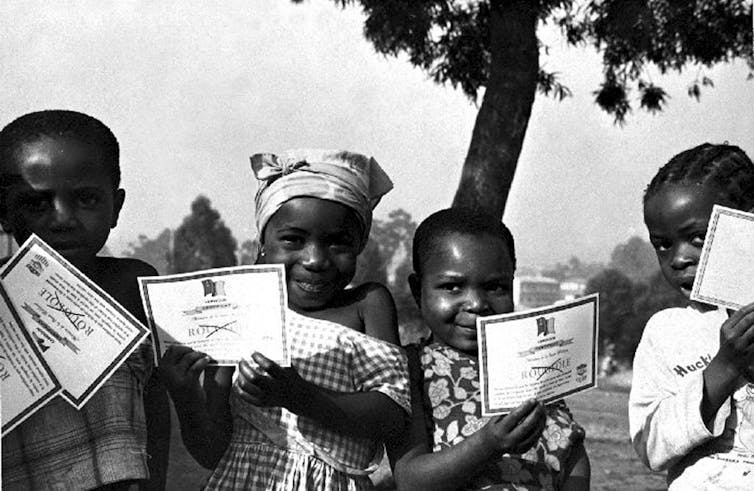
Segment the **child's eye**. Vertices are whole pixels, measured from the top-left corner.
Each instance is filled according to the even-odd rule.
[[[35,212],[41,212],[47,210],[51,206],[49,199],[43,196],[28,196],[23,198],[22,197],[20,204],[22,208],[28,211]]]
[[[703,234],[698,234],[694,236],[693,236],[691,240],[692,245],[693,245],[697,247],[702,247],[704,243],[705,239],[705,235]]]
[[[331,246],[338,247],[354,247],[355,243],[355,239],[351,235],[347,234],[342,234],[340,235],[336,235],[329,238],[329,242]]]
[[[502,282],[494,282],[486,285],[486,290],[495,294],[501,294],[508,293],[509,289],[507,284]]]
[[[461,285],[457,283],[443,283],[439,285],[438,284],[438,288],[444,291],[450,292],[452,293],[456,293],[461,291]]]
[[[303,238],[299,236],[295,235],[284,235],[279,237],[279,240],[285,244],[292,245],[297,245],[302,243],[303,242]]]
[[[86,208],[92,208],[97,206],[100,202],[100,197],[97,193],[89,192],[85,192],[78,195],[78,203],[81,207]]]
[[[671,242],[666,240],[653,238],[649,240],[651,244],[657,252],[663,252],[670,249],[672,246]]]

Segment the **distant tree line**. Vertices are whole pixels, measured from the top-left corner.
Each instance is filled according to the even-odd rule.
[[[632,237],[625,243],[617,245],[612,253],[608,266],[589,278],[585,293],[599,293],[600,353],[612,353],[617,363],[630,365],[647,321],[657,311],[670,307],[684,305],[685,299],[668,284],[660,272],[653,246],[639,237]]]

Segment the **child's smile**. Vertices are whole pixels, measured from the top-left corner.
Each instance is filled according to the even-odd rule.
[[[354,212],[345,205],[331,201],[308,197],[298,197],[288,201],[274,214],[265,227],[263,248],[265,253],[262,259],[265,263],[283,263],[286,268],[289,304],[291,308],[305,310],[319,309],[328,306],[352,280],[355,272],[360,236],[360,224]]]
[[[94,146],[68,138],[52,137],[41,137],[37,140],[20,145],[11,168],[2,170],[7,175],[13,175],[13,182],[6,189],[6,211],[2,217],[2,222],[7,231],[11,232],[20,244],[34,232],[65,257],[79,267],[92,260],[104,245],[111,229],[116,223],[125,196],[122,190],[115,190],[106,166],[102,162],[102,156]]]
[[[480,238],[467,235],[453,234],[440,240],[423,264],[420,285],[419,299],[422,316],[437,340],[462,351],[475,355],[477,351],[476,317],[509,312],[513,310],[512,291],[513,266],[511,256],[502,240],[491,237]]]
[[[664,187],[646,201],[644,212],[644,218],[650,237],[650,241],[655,249],[661,270],[667,281],[689,299],[706,233],[708,222],[714,205],[720,193],[714,188],[692,184],[677,184]]]

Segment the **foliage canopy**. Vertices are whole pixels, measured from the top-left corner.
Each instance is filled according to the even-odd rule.
[[[754,56],[752,52],[752,6],[748,0],[497,0],[479,1],[443,0],[333,0],[341,6],[360,5],[366,17],[363,33],[379,53],[394,56],[404,53],[412,64],[425,70],[435,82],[459,87],[471,99],[476,101],[482,88],[487,86],[492,64],[491,13],[510,4],[522,3],[534,12],[539,24],[552,23],[558,27],[567,43],[575,46],[590,45],[602,53],[604,79],[594,94],[596,103],[622,123],[631,108],[630,92],[637,91],[639,106],[651,112],[659,111],[669,98],[664,89],[652,81],[647,69],[651,64],[662,73],[672,70],[679,71],[692,66],[705,67],[742,57],[754,70]],[[539,91],[561,99],[571,94],[558,80],[557,74],[540,69],[537,80]],[[698,98],[702,87],[714,85],[700,70],[688,89],[689,95]]]
[[[183,223],[175,230],[172,267],[174,273],[188,272],[220,267],[233,266],[237,264],[235,252],[237,244],[230,230],[223,222],[218,211],[212,208],[210,200],[204,196],[200,195],[191,203],[191,214],[184,218]]]

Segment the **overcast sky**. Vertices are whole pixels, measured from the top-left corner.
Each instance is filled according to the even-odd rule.
[[[57,2],[22,0],[0,1],[0,126],[27,112],[48,108],[74,109],[94,115],[111,127],[121,143],[123,182],[127,197],[121,220],[107,245],[118,254],[141,233],[154,238],[163,228],[178,226],[198,193],[209,197],[239,241],[253,237],[253,184],[248,155],[300,147],[343,148],[373,155],[393,179],[395,187],[375,211],[378,219],[397,207],[407,209],[417,221],[452,202],[477,110],[459,91],[437,85],[403,59],[379,56],[362,35],[363,16],[355,7],[340,11],[331,0],[312,0],[296,6],[286,0],[170,1],[101,1]],[[699,103],[686,95],[686,87],[697,75],[697,69],[679,75],[651,76],[672,95],[666,111],[654,117],[636,109],[622,129],[593,103],[592,91],[600,84],[601,66],[595,50],[566,48],[555,34],[544,32],[552,54],[541,59],[547,69],[558,71],[575,96],[562,102],[537,96],[505,218],[516,235],[521,265],[549,264],[576,255],[586,261],[606,261],[615,245],[636,234],[645,236],[641,215],[641,193],[659,166],[679,151],[705,141],[735,143],[754,157],[754,82],[746,82],[747,68],[743,62],[703,72],[714,80],[715,88],[705,90]]]

